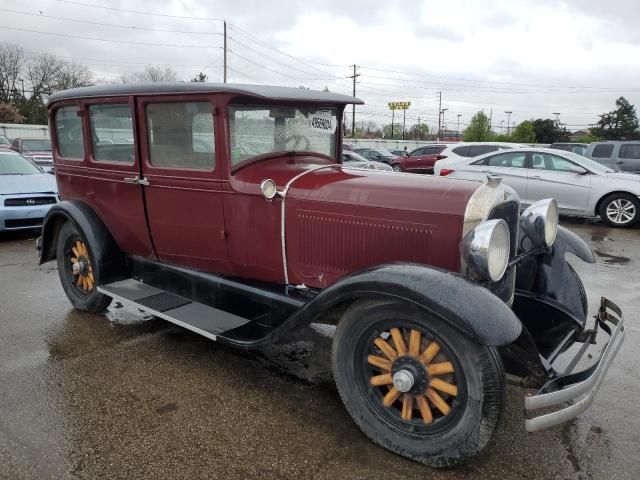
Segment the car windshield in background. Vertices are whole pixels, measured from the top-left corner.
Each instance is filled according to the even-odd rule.
[[[375,151],[384,157],[395,157],[396,155],[389,151],[384,149],[377,149]]]
[[[8,154],[0,154],[0,175],[30,175],[43,173],[42,171],[22,156],[18,154],[6,153]]]
[[[31,140],[23,140],[23,151],[51,151],[51,143],[49,139],[35,139]]]
[[[335,158],[337,122],[337,109],[321,109],[310,107],[284,107],[241,105],[231,105],[229,109],[230,123],[231,153],[231,161],[234,166],[249,158],[272,153],[285,152],[308,152],[320,154]]]
[[[5,145],[10,145],[10,143],[6,137],[2,136],[0,136],[0,144]]]

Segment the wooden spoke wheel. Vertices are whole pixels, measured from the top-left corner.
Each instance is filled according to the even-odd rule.
[[[85,294],[92,292],[95,286],[95,281],[93,273],[93,268],[91,264],[90,255],[85,242],[81,239],[75,239],[75,241],[71,241],[69,247],[68,258],[71,265],[71,269],[70,273],[73,279],[73,283],[78,290]]]
[[[374,333],[367,351],[366,362],[371,373],[368,380],[370,385],[377,393],[376,397],[391,414],[407,422],[418,420],[425,425],[431,425],[450,415],[455,407],[459,390],[457,384],[455,360],[449,350],[431,334],[417,327],[392,326]]]

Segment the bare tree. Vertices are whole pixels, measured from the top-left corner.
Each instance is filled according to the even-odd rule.
[[[152,82],[179,81],[178,73],[170,67],[162,68],[158,66],[149,65],[144,70],[130,74],[121,76],[120,81],[124,83]]]
[[[0,46],[0,101],[5,102],[9,102],[17,97],[17,85],[21,78],[23,66],[25,62],[25,54],[22,48],[13,44],[2,43]]]
[[[62,90],[72,88],[89,86],[95,84],[93,72],[83,65],[73,62],[64,62],[61,66],[57,80],[54,89],[57,90]]]
[[[64,62],[53,55],[48,53],[43,53],[30,59],[27,63],[27,75],[31,88],[31,100],[35,101],[39,101],[45,96],[53,92],[56,88],[64,67]]]

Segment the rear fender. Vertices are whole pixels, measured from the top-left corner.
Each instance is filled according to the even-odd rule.
[[[457,274],[425,266],[413,264],[396,263],[380,266],[347,276],[321,292],[290,319],[299,326],[315,321],[321,322],[323,314],[339,304],[349,303],[361,299],[385,299],[409,302],[441,318],[458,330],[480,344],[497,347],[510,344],[520,336],[522,324],[509,307],[487,289],[469,281]]]
[[[40,242],[40,264],[56,259],[56,251],[59,231],[66,222],[70,221],[87,241],[94,256],[93,261],[98,261],[101,274],[101,283],[107,283],[124,277],[125,269],[124,257],[108,229],[97,214],[90,206],[83,202],[74,200],[60,202],[51,207],[43,222],[42,234]]]

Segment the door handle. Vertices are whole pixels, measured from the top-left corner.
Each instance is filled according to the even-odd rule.
[[[535,179],[539,179],[542,177],[535,175],[537,176],[532,176],[528,178]]]
[[[133,184],[137,184],[147,186],[149,185],[149,180],[145,177],[141,178],[136,176],[134,177],[124,177],[123,181],[126,183]]]

